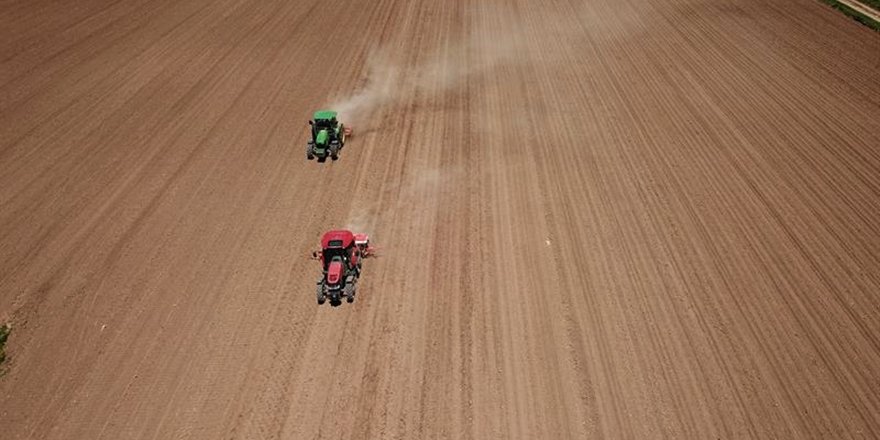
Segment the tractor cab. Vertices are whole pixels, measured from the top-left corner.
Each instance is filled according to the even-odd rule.
[[[322,126],[330,128],[335,128],[338,123],[337,118],[338,113],[335,111],[325,110],[314,112],[313,119],[316,125]]]
[[[336,230],[325,233],[322,239],[322,243],[321,260],[324,271],[329,270],[330,265],[334,262],[341,262],[347,270],[358,265],[359,252],[355,244],[354,234],[349,231],[343,230]]]
[[[318,145],[326,145],[329,140],[335,136],[338,123],[336,116],[336,112],[328,111],[319,111],[314,114],[313,119],[308,122],[311,126],[312,142]]]
[[[314,113],[313,119],[310,123],[312,127],[313,139],[317,132],[321,130],[336,131],[338,124],[336,111],[319,111]]]

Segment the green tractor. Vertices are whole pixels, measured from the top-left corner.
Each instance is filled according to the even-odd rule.
[[[307,145],[307,159],[310,160],[317,158],[319,162],[323,162],[328,156],[333,160],[337,160],[339,152],[343,147],[347,136],[351,135],[351,129],[337,121],[337,111],[323,110],[314,113],[313,120],[308,121],[311,128],[311,139]]]

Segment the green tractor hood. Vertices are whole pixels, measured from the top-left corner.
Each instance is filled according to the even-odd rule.
[[[316,136],[315,143],[318,145],[324,146],[328,143],[329,135],[327,130],[326,129],[323,129],[319,130]]]

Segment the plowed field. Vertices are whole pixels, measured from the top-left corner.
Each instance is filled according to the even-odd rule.
[[[3,439],[596,438],[880,438],[880,35],[815,0],[519,0],[503,1],[133,0],[4,0],[0,9],[0,319],[13,325],[0,384],[0,435]],[[357,301],[337,307],[315,305],[314,286],[321,268],[308,258],[325,230],[346,227],[371,234],[380,254],[366,263]],[[306,161],[307,122],[313,110],[334,107],[355,131],[337,161]]]

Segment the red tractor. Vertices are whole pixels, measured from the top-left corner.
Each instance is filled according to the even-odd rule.
[[[316,294],[318,305],[323,304],[328,297],[332,305],[339,305],[344,297],[348,303],[353,302],[356,292],[356,287],[361,271],[362,259],[370,255],[369,238],[364,234],[355,234],[347,230],[334,230],[324,233],[321,244],[322,249],[313,253],[313,257],[321,261],[323,273],[322,278],[318,281]]]

